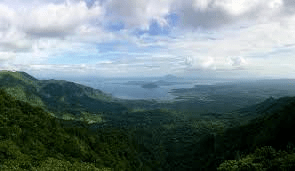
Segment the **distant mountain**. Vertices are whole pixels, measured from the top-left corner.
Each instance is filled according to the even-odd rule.
[[[178,77],[174,75],[170,74],[166,75],[161,79],[166,80],[174,80],[178,79]]]
[[[127,85],[142,85],[146,83],[145,81],[129,81],[123,84]]]
[[[43,107],[56,114],[67,113],[78,115],[85,111],[93,113],[102,112],[112,112],[116,113],[127,110],[127,108],[119,103],[115,102],[115,98],[108,94],[104,93],[100,90],[94,89],[86,86],[71,82],[62,80],[39,80],[24,72],[18,72],[0,71],[0,88],[4,88],[6,92],[16,98],[16,99],[28,102],[33,105]]]
[[[126,83],[124,84],[127,85],[139,85],[143,87],[143,88],[147,88],[151,87],[155,88],[159,86],[167,86],[171,85],[180,84],[180,82],[172,81],[163,80],[160,80],[151,82],[143,81],[129,81]]]

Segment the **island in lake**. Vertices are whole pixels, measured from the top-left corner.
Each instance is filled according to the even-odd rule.
[[[146,83],[148,84],[144,84],[143,83],[142,88],[156,88],[159,86],[157,84],[151,83]]]

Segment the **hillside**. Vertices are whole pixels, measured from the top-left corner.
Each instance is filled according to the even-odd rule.
[[[249,121],[239,126],[229,128],[221,135],[217,135],[209,144],[208,143],[209,138],[200,143],[200,145],[211,144],[211,149],[213,153],[208,161],[209,161],[208,166],[218,166],[220,159],[224,159],[228,160],[219,167],[219,170],[232,170],[236,164],[240,170],[247,168],[250,170],[260,170],[264,168],[267,170],[295,170],[295,136],[291,133],[295,128],[294,121],[295,123],[295,97],[283,97],[275,100],[271,98],[260,104],[256,105],[256,109],[261,115],[249,120]]]
[[[140,168],[144,170],[154,167],[153,171],[157,168],[156,161],[152,161],[141,164],[139,153],[137,149],[139,148],[130,137],[131,134],[121,129],[107,128],[93,132],[87,131],[85,123],[74,121],[64,121],[51,116],[40,107],[34,107],[25,102],[15,100],[0,89],[0,170],[78,170],[125,170],[136,170],[136,168]]]
[[[171,170],[172,167],[175,170],[200,170],[201,167],[204,170],[231,170],[235,163],[240,167],[249,167],[248,170],[267,168],[271,170],[272,166],[280,170],[293,168],[295,165],[295,148],[293,149],[295,142],[295,136],[285,133],[295,129],[294,125],[295,117],[295,97],[285,97],[277,99],[270,98],[261,103],[244,108],[230,113],[213,113],[201,114],[193,118],[185,116],[180,113],[174,113],[178,116],[170,121],[166,118],[173,115],[172,111],[168,111],[166,117],[159,118],[160,122],[150,126],[147,118],[153,118],[152,115],[159,117],[166,113],[163,111],[149,111],[137,112],[138,119],[133,122],[130,120],[126,120],[130,126],[136,123],[146,126],[137,126],[133,131],[138,142],[140,142],[141,149],[148,151],[152,151],[159,148],[164,151],[164,159],[162,159],[161,166],[164,170]],[[272,159],[276,164],[274,165],[265,164],[270,162],[267,155],[272,155]],[[113,120],[115,124],[120,122],[119,118]],[[99,128],[92,124],[91,129]]]
[[[64,165],[61,170],[90,167],[94,170],[100,168],[111,168],[117,170],[173,170],[234,170],[235,166],[243,170],[273,170],[271,169],[282,170],[294,169],[295,163],[295,136],[291,133],[294,129],[295,113],[295,97],[269,98],[260,103],[226,113],[218,112],[196,113],[189,115],[185,113],[169,109],[159,109],[128,111],[114,100],[102,98],[105,94],[98,90],[74,83],[60,80],[38,80],[23,73],[13,72],[1,72],[0,77],[0,85],[4,89],[0,91],[0,160],[0,169],[16,167],[25,170],[50,167],[58,165]],[[102,111],[99,116],[93,113]],[[144,100],[137,104],[145,104]],[[59,113],[62,117],[55,118]],[[95,108],[101,104],[101,108]],[[50,116],[54,113],[54,117]]]
[[[119,113],[128,109],[121,104],[114,102],[114,98],[110,95],[106,94],[99,90],[95,89],[72,82],[61,80],[38,80],[35,78],[24,72],[18,72],[0,71],[0,88],[3,88],[9,94],[16,98],[16,99],[28,102],[34,106],[38,106],[43,108],[52,113],[58,117],[63,117],[63,115],[67,115],[70,118],[79,116],[84,113],[88,113],[99,114],[107,111],[110,112]]]

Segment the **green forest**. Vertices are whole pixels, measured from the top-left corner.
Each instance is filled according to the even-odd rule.
[[[295,170],[295,136],[293,132],[295,128],[295,97],[284,97],[276,99],[269,99],[262,103],[235,112],[223,114],[217,113],[208,113],[194,117],[168,109],[151,109],[133,110],[115,101],[98,91],[94,91],[77,85],[52,81],[48,84],[44,85],[24,74],[20,77],[4,75],[0,76],[1,81],[0,98],[0,170],[35,170],[39,171],[48,170],[58,171],[71,170],[112,170],[119,171],[144,170],[148,171],[165,170],[217,170],[222,171],[230,170],[234,171],[251,170]],[[70,86],[78,89],[74,91],[64,92],[64,86]],[[94,104],[99,102],[106,108],[97,110]],[[60,86],[58,94],[54,95],[52,89],[56,86]],[[65,96],[64,101],[55,101],[49,98],[59,99],[59,96]],[[78,102],[70,103],[74,97],[81,97]],[[45,89],[51,97],[45,94]],[[57,104],[47,105],[53,102]]]

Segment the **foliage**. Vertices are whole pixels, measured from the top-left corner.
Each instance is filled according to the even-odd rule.
[[[111,95],[103,93],[102,91],[71,82],[60,80],[38,80],[28,74],[24,72],[14,72],[0,71],[0,88],[3,88],[9,94],[14,98],[23,101],[27,102],[34,106],[38,106],[44,108],[45,110],[55,114],[55,116],[59,117],[65,113],[79,115],[83,112],[89,111],[89,112],[93,113],[111,111],[117,113],[128,109],[124,105],[117,103]]]
[[[242,171],[263,170],[294,170],[295,168],[295,153],[288,153],[285,151],[276,151],[275,149],[270,146],[264,146],[266,147],[257,148],[254,153],[249,154],[245,157],[239,160],[228,160],[222,163],[217,169],[219,171],[226,171],[230,170],[235,171]]]
[[[217,151],[227,152],[223,159],[227,159],[223,164],[219,166],[219,169],[234,170],[234,168],[242,170],[242,164],[249,166],[247,170],[252,167],[256,169],[277,170],[294,170],[295,165],[294,161],[295,153],[294,145],[295,141],[295,136],[287,133],[295,129],[294,125],[295,117],[294,113],[295,107],[294,98],[282,98],[277,101],[275,105],[277,105],[276,109],[268,113],[250,121],[246,124],[236,127],[230,128],[226,130],[224,136],[217,138],[217,144],[219,144]],[[233,160],[235,151],[239,150],[247,154],[249,155],[241,160]],[[278,151],[274,149],[280,149]]]
[[[173,110],[183,103],[182,109],[193,106],[197,109],[203,108],[204,104],[199,103],[195,106],[186,101],[176,104],[170,104],[173,108],[165,109],[166,105],[155,102],[139,101],[129,102],[139,110],[127,110],[124,106],[99,98],[102,93],[85,87],[64,81],[51,80],[40,82],[26,76],[18,77],[0,74],[0,87],[6,87],[6,91],[0,90],[0,170],[45,170],[49,168],[59,170],[95,170],[103,168],[117,170],[245,170],[294,170],[295,160],[295,149],[293,145],[295,141],[295,135],[289,132],[295,129],[294,123],[295,119],[295,98],[284,98],[259,105],[259,109],[252,107],[244,113],[246,117],[241,117],[239,112],[234,112],[229,114],[213,113],[204,114],[204,111],[189,110],[185,113]],[[50,113],[46,112],[42,106],[32,106],[34,99],[47,107]],[[99,123],[103,120],[111,120],[113,125]],[[124,121],[128,126],[123,128],[118,126]],[[224,103],[216,105],[223,107]],[[211,107],[213,111],[219,109]],[[103,127],[94,127],[103,125]],[[249,114],[249,118],[245,113]]]
[[[48,165],[57,165],[53,163],[59,163],[63,166],[65,170],[72,170],[72,168],[92,168],[93,171],[96,168],[120,168],[124,170],[131,170],[136,168],[140,165],[137,157],[138,155],[136,149],[129,144],[128,132],[124,132],[120,129],[110,128],[93,132],[88,131],[83,124],[76,121],[64,121],[52,117],[39,107],[33,107],[27,103],[12,99],[6,92],[0,89],[0,116],[1,120],[0,131],[0,154],[1,159],[0,164],[7,170],[16,168],[25,169],[41,168],[45,169]],[[78,164],[81,161],[86,162],[86,164]],[[94,164],[87,164],[89,162]]]

